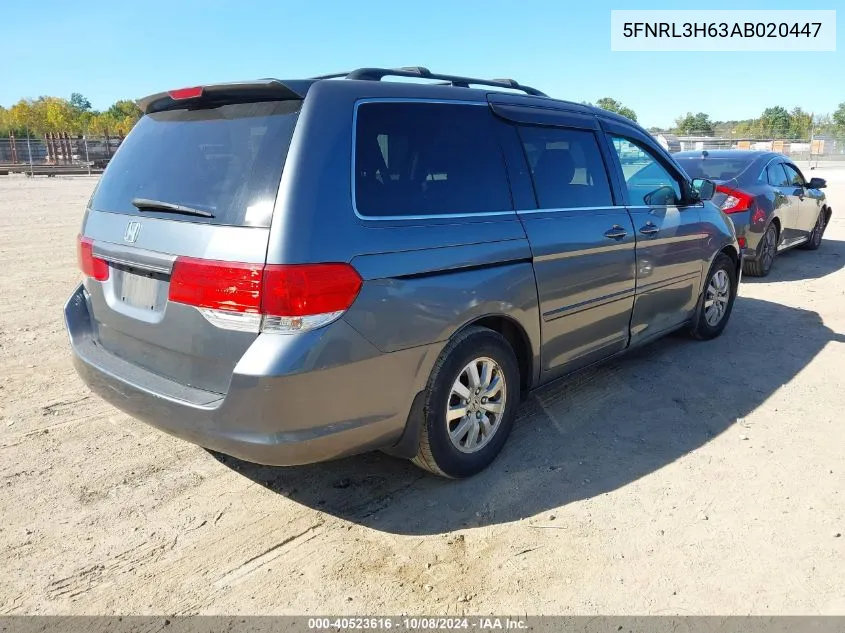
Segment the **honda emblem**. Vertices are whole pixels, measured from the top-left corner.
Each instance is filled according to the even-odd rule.
[[[141,228],[140,222],[134,221],[130,221],[127,226],[123,237],[124,241],[131,243],[136,242],[138,236]]]

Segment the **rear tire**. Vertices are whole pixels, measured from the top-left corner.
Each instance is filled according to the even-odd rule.
[[[705,280],[696,321],[689,332],[693,337],[700,340],[708,340],[719,336],[725,328],[730,317],[737,292],[737,279],[735,263],[726,253],[720,253],[715,259]]]
[[[418,452],[412,463],[430,472],[444,477],[461,478],[476,474],[488,466],[500,452],[511,430],[520,398],[520,376],[516,356],[510,344],[502,335],[486,328],[472,326],[458,333],[446,346],[434,366],[426,389]]]
[[[807,250],[817,250],[821,245],[824,231],[825,231],[827,218],[825,209],[821,209],[818,217],[813,229],[810,234],[807,242],[799,247]]]
[[[757,259],[754,261],[745,261],[743,267],[743,272],[748,275],[758,277],[764,277],[768,275],[772,267],[775,258],[777,254],[778,236],[778,231],[776,226],[772,222],[767,229],[758,247]]]

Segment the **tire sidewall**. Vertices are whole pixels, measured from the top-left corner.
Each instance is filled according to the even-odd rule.
[[[519,371],[515,355],[504,337],[492,331],[479,331],[468,336],[452,349],[430,385],[426,403],[425,420],[430,449],[438,468],[449,477],[460,478],[470,476],[482,470],[493,461],[501,450],[511,430],[520,398]],[[504,374],[507,392],[504,415],[494,436],[482,449],[473,453],[463,453],[453,445],[448,435],[448,426],[446,422],[446,409],[452,386],[462,370],[471,360],[485,356],[491,358],[498,363]]]
[[[720,253],[713,262],[703,285],[701,297],[701,307],[698,318],[697,330],[703,338],[713,338],[719,335],[725,328],[730,318],[735,300],[738,291],[737,276],[733,261],[725,253]],[[731,286],[728,304],[724,314],[719,322],[715,326],[711,326],[706,319],[705,306],[707,290],[711,280],[718,270],[723,270],[727,273]]]
[[[817,249],[821,244],[825,227],[824,220],[825,215],[823,210],[821,210],[817,219],[817,221],[811,234],[811,241],[813,249]]]
[[[767,267],[762,252],[760,258],[760,268],[763,276],[766,276],[770,271],[774,263],[774,261],[777,255],[777,246],[778,232],[774,224],[770,224],[767,228],[764,234],[764,239],[765,241],[764,246],[769,247],[769,242],[773,243],[772,247],[774,251],[772,258]]]

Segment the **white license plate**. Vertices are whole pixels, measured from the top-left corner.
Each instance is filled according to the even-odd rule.
[[[123,302],[134,307],[146,309],[155,309],[157,301],[158,287],[158,281],[154,278],[128,273],[124,273],[122,287],[122,298]]]

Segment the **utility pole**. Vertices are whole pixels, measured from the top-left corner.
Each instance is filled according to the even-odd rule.
[[[29,129],[27,127],[27,146],[29,159],[30,169],[30,177],[34,177],[33,166],[33,162],[31,149]]]
[[[815,118],[814,113],[811,113],[811,125],[810,148],[810,155],[809,157],[810,169],[813,170],[818,166],[818,154],[816,154],[816,164],[815,168],[812,164],[813,146],[815,131]]]

